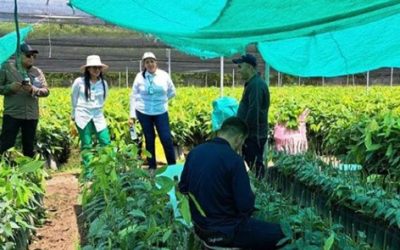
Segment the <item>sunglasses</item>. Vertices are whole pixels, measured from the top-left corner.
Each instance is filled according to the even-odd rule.
[[[36,58],[36,54],[24,54],[26,58]]]
[[[103,68],[100,66],[92,66],[88,67],[91,68],[95,70],[100,70]]]

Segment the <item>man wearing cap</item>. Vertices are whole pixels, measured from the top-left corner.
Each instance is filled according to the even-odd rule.
[[[248,134],[248,128],[244,121],[237,117],[230,117],[224,121],[215,138],[200,145],[191,150],[187,158],[180,178],[179,187],[180,192],[186,195],[190,195],[189,201],[191,216],[195,233],[209,246],[239,247],[249,249],[277,249],[276,244],[284,237],[279,224],[271,223],[256,219],[251,217],[255,207],[255,196],[251,188],[250,181],[242,158],[237,152],[241,150],[243,144]]]
[[[233,63],[238,64],[239,70],[243,80],[245,80],[244,91],[238,108],[237,117],[238,117],[245,121],[249,128],[249,135],[245,142],[242,151],[246,162],[252,170],[255,168],[257,177],[262,178],[265,172],[265,168],[263,160],[263,156],[264,146],[267,140],[268,132],[268,111],[270,103],[270,96],[268,87],[265,81],[261,78],[256,69],[257,61],[253,55],[249,54],[245,54],[239,58],[233,60]]]
[[[25,43],[20,46],[21,56],[15,60],[22,66],[18,69],[15,64],[8,63],[4,64],[0,70],[0,94],[4,96],[4,107],[2,128],[0,138],[0,154],[14,146],[18,132],[21,128],[21,134],[23,153],[25,156],[34,157],[34,144],[39,115],[39,104],[38,97],[47,97],[49,93],[46,80],[42,71],[33,65],[38,51],[34,49],[29,45]]]

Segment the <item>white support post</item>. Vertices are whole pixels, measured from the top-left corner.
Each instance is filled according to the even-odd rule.
[[[232,72],[232,87],[236,86],[235,85],[235,70],[233,67]]]
[[[270,84],[270,67],[268,63],[266,61],[265,63],[265,70],[264,75],[265,81],[268,87]]]
[[[220,96],[223,97],[223,87],[224,71],[224,58],[222,55],[220,58]]]
[[[322,86],[325,86],[325,77],[322,77]]]
[[[367,71],[367,91],[369,89],[370,81],[370,71]]]
[[[121,86],[121,72],[119,72],[119,89]]]
[[[128,89],[129,85],[129,81],[128,76],[129,78],[129,70],[127,65],[126,68],[126,86]]]
[[[277,80],[279,81],[277,83],[278,87],[281,87],[282,83],[281,78],[281,74],[278,70],[277,74],[278,73],[277,79],[278,78]]]
[[[142,67],[142,60],[139,60],[139,72],[141,72],[143,68]]]
[[[171,49],[167,48],[169,49],[166,49],[166,52],[168,60],[168,72],[170,76],[172,72],[171,71]]]
[[[390,80],[390,86],[393,87],[393,77],[394,69],[395,68],[391,67]]]

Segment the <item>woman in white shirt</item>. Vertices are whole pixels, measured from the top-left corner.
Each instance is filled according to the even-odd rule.
[[[72,86],[72,93],[71,97],[72,105],[72,117],[77,127],[81,143],[81,150],[90,149],[92,148],[92,134],[96,134],[99,144],[103,146],[110,144],[110,137],[103,111],[104,104],[108,93],[108,86],[103,77],[103,73],[109,67],[102,63],[100,57],[97,55],[91,55],[87,57],[86,64],[81,67],[81,71],[85,73],[83,76],[76,79],[75,80]],[[85,175],[90,175],[86,168],[90,161],[91,157],[91,153],[82,154],[83,165],[85,168]]]
[[[156,129],[165,153],[168,164],[169,165],[175,164],[176,162],[169,122],[168,109],[168,101],[175,96],[175,88],[170,76],[168,73],[162,70],[157,68],[157,61],[155,55],[151,52],[145,52],[142,58],[142,61],[144,66],[144,70],[136,75],[133,85],[130,100],[130,117],[129,122],[130,126],[133,126],[137,118],[138,119],[143,131],[145,138],[146,150],[152,155],[148,159],[149,169],[152,170],[156,169],[155,144],[155,133],[154,126]]]

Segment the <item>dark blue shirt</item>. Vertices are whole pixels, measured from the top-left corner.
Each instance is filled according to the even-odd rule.
[[[203,217],[196,208],[195,204],[190,199],[190,208],[192,219],[197,225],[206,230],[222,232],[230,236],[233,235],[235,229],[238,224],[244,220],[250,217],[254,207],[254,195],[251,189],[248,175],[242,157],[234,151],[226,140],[218,137],[196,147],[189,153],[181,176],[181,180],[179,186],[180,191],[185,194],[191,193],[196,199],[202,209],[205,213],[207,217]]]

